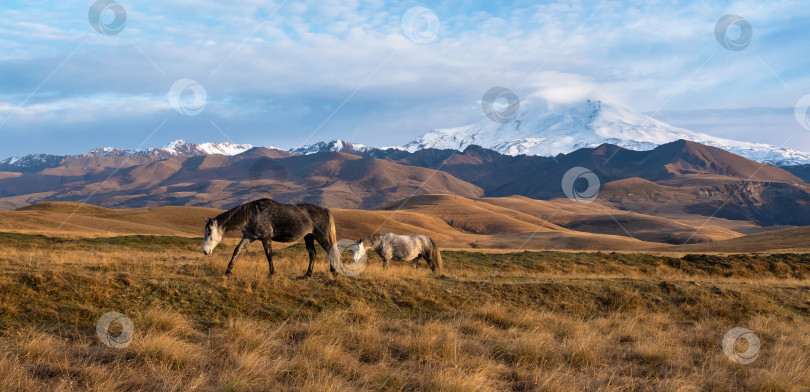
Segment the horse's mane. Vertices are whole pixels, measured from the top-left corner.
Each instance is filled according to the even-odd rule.
[[[227,231],[244,225],[251,215],[251,208],[254,202],[242,204],[233,208],[218,215],[215,219],[219,225],[220,225]]]
[[[368,247],[372,247],[377,246],[380,242],[382,234],[378,233],[377,233],[369,235],[362,240],[364,246]]]

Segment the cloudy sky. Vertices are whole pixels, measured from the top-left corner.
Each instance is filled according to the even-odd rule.
[[[405,144],[430,129],[464,125],[482,119],[480,99],[489,88],[503,85],[522,97],[539,90],[554,91],[562,95],[597,92],[675,125],[727,138],[768,143],[810,151],[810,134],[793,119],[796,102],[810,92],[810,42],[807,29],[810,8],[800,1],[500,1],[389,2],[377,1],[208,1],[109,1],[93,8],[94,1],[5,1],[0,12],[0,128],[0,157],[30,153],[80,153],[99,146],[130,148],[160,146],[178,138],[193,142],[224,141],[285,148],[336,138],[379,146]],[[723,48],[714,33],[718,20],[726,14],[738,14],[753,27],[750,44],[741,51]],[[190,87],[182,79],[197,81],[171,104],[171,86]],[[193,101],[194,92],[205,89],[205,106]],[[727,36],[734,40],[743,31],[732,24]],[[408,9],[425,7],[413,24]],[[177,101],[188,115],[177,112]]]

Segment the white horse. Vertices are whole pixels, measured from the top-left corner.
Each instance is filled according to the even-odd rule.
[[[366,254],[368,249],[372,249],[382,258],[384,267],[388,266],[389,261],[393,260],[410,261],[416,266],[420,258],[424,258],[430,267],[435,272],[440,273],[442,269],[442,261],[440,251],[435,242],[429,237],[422,235],[399,235],[391,233],[385,233],[381,234],[373,234],[356,242],[353,249],[353,261],[357,262],[363,258]]]

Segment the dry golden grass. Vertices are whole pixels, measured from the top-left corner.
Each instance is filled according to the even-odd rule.
[[[248,391],[261,390],[328,391],[373,390],[402,391],[536,391],[631,390],[671,391],[802,390],[810,387],[810,296],[808,292],[809,257],[800,255],[719,257],[695,256],[679,259],[643,255],[538,253],[500,254],[445,252],[445,275],[436,276],[423,264],[417,269],[401,264],[385,269],[372,257],[366,270],[356,278],[330,278],[322,252],[313,279],[297,280],[306,268],[306,255],[299,245],[277,251],[275,277],[266,278],[267,265],[259,246],[254,245],[235,266],[232,278],[222,276],[231,248],[218,248],[213,256],[203,257],[196,241],[177,239],[176,243],[152,247],[124,239],[115,245],[81,241],[57,242],[20,236],[0,239],[0,258],[4,272],[0,277],[0,390],[41,391],[173,390],[180,391]],[[729,329],[739,326],[755,331],[763,343],[758,359],[748,366],[732,362],[723,353],[720,340]],[[130,346],[119,350],[102,345],[95,334],[96,320],[107,311],[123,312],[134,322],[135,334]]]

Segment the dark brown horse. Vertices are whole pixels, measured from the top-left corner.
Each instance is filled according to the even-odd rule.
[[[222,239],[225,232],[239,229],[244,236],[235,249],[226,270],[226,275],[230,275],[234,262],[241,251],[254,241],[258,240],[262,242],[269,265],[269,276],[274,274],[271,241],[286,242],[294,242],[304,239],[306,248],[309,254],[309,265],[304,277],[311,277],[316,251],[315,244],[316,240],[329,255],[331,273],[336,274],[340,267],[340,252],[336,244],[335,224],[332,215],[328,209],[312,204],[284,204],[265,198],[243,204],[233,208],[213,218],[206,218],[205,235],[203,246],[203,253],[209,256]]]

